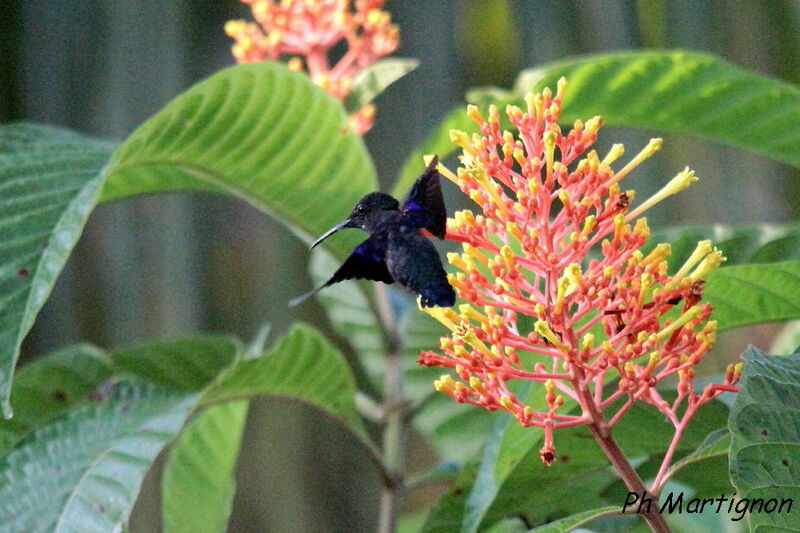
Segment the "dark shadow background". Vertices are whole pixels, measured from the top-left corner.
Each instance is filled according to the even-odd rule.
[[[286,301],[311,286],[302,266],[309,260],[305,245],[265,215],[238,200],[202,194],[168,194],[114,202],[98,206],[25,345],[24,356],[28,358],[68,343],[87,341],[109,349],[155,337],[172,337],[203,331],[227,332],[249,340],[264,322],[272,323],[274,336],[296,319],[328,328],[317,304],[289,310]],[[395,55],[421,58],[421,67],[380,96],[375,128],[365,138],[387,190],[406,155],[462,97],[465,89],[478,85],[510,86],[519,70],[572,55],[634,48],[663,47],[708,51],[751,70],[798,83],[800,76],[800,2],[785,0],[712,1],[662,0],[483,0],[455,1],[393,0],[387,6],[401,31],[401,46]],[[96,136],[121,139],[183,89],[233,62],[223,24],[230,18],[249,18],[248,7],[234,0],[3,0],[0,15],[0,121],[33,120],[71,128]],[[239,481],[231,532],[369,531],[375,527],[379,481],[370,464],[326,421],[295,405],[263,400],[252,407],[239,468]],[[797,216],[798,172],[757,155],[695,139],[665,135],[665,148],[633,177],[640,198],[646,198],[688,163],[702,179],[691,190],[659,206],[648,215],[653,229],[669,223],[709,223],[786,222]],[[159,531],[158,477],[151,475],[134,514],[131,532]],[[733,358],[749,341],[766,348],[774,329],[758,328],[726,336],[717,353]],[[601,147],[624,141],[630,155],[646,144],[649,133],[604,129]],[[432,457],[417,438],[412,461],[431,462]],[[435,496],[425,493],[412,496],[410,509]]]

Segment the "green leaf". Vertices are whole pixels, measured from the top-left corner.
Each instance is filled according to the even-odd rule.
[[[521,72],[515,84],[515,91],[521,96],[530,91],[555,86],[558,79],[564,75],[570,83],[563,104],[562,121],[567,123],[601,114],[606,125],[635,127],[690,134],[723,142],[759,153],[794,166],[800,166],[800,155],[795,148],[800,141],[800,89],[793,85],[740,68],[711,55],[684,51],[633,51],[578,57]]]
[[[0,420],[0,456],[4,455],[17,442],[33,429],[63,414],[68,408],[90,401],[96,388],[111,377],[112,370],[106,355],[98,348],[88,345],[77,345],[44,356],[23,367],[17,374],[11,397],[11,403],[16,406],[15,416],[8,420]]]
[[[100,173],[111,152],[111,145],[56,128],[26,124],[0,126],[0,288],[0,405],[6,418],[12,414],[9,398],[13,373],[21,343],[51,291],[55,280],[82,231],[87,218],[97,201],[102,181]]]
[[[785,498],[797,500],[800,496],[798,468],[800,464],[800,380],[800,356],[767,356],[751,346],[743,356],[746,363],[741,377],[740,390],[732,407],[729,422],[732,439],[730,453],[730,471],[731,479],[741,497],[770,499],[777,498],[778,502]],[[800,531],[797,521],[786,512],[784,507],[784,512],[762,513],[750,513],[750,531],[771,531],[775,530]]]
[[[659,243],[666,242],[670,243],[672,252],[668,259],[671,273],[676,271],[689,257],[701,240],[710,239],[715,246],[720,249],[726,258],[725,267],[751,263],[771,263],[792,260],[800,260],[800,224],[785,225],[759,224],[755,226],[732,227],[724,225],[676,227],[654,232],[641,251],[646,254]]]
[[[712,318],[719,321],[719,330],[764,322],[786,320],[800,318],[800,302],[795,295],[800,294],[800,261],[790,261],[781,263],[756,264],[722,267],[708,274],[704,294],[704,300],[712,303],[715,308]]]
[[[563,125],[602,114],[605,125],[684,133],[723,142],[759,153],[794,166],[800,166],[800,153],[796,149],[800,140],[800,91],[796,86],[742,69],[711,55],[681,51],[633,51],[577,57],[523,71],[514,86],[518,97],[496,101],[501,110],[507,104],[521,105],[525,92],[550,87],[554,90],[558,79],[565,75],[569,83],[561,116]],[[394,190],[405,191],[412,183],[423,153],[436,153],[442,159],[457,148],[449,139],[449,130],[453,128],[470,132],[477,131],[474,123],[468,119],[463,106],[450,112],[443,121],[407,159]]]
[[[344,103],[348,112],[355,112],[371,102],[389,86],[399,79],[417,68],[419,61],[415,59],[391,57],[379,60],[357,74],[353,81],[353,86]]]
[[[199,189],[232,194],[273,215],[308,242],[341,220],[361,196],[378,188],[374,168],[361,138],[350,130],[347,117],[341,104],[301,73],[293,72],[278,63],[260,62],[239,65],[220,71],[181,94],[136,130],[115,152],[106,171],[107,180],[103,193],[104,200],[141,193],[182,189]],[[357,243],[357,233],[342,232],[325,242],[341,258]]]
[[[598,517],[616,514],[620,512],[620,506],[607,506],[601,508],[585,511],[550,523],[544,526],[529,530],[531,533],[568,533]]]
[[[363,426],[355,407],[355,387],[351,372],[341,353],[318,332],[310,326],[297,324],[267,353],[258,358],[237,360],[234,364],[220,374],[216,381],[204,393],[202,404],[207,405],[260,395],[270,395],[300,401],[315,407],[342,423],[360,435],[364,435]]]
[[[164,531],[170,533],[180,532],[195,533],[222,533],[226,531],[235,489],[235,467],[248,405],[247,401],[236,401],[210,407],[193,419],[173,446],[166,464],[162,485]]]
[[[132,380],[118,385],[110,396],[102,401],[72,410],[64,417],[32,433],[29,438],[0,461],[0,523],[7,532],[47,531],[62,532],[79,531],[83,533],[120,531],[124,528],[144,475],[164,446],[172,440],[183,425],[196,401],[196,395],[181,394]]]
[[[232,338],[223,336],[207,336],[179,340],[153,341],[118,350],[111,355],[116,368],[133,374],[156,384],[182,390],[197,391],[207,386],[227,367],[231,364],[242,348],[238,341]]]

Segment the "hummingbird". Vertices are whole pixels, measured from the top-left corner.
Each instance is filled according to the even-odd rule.
[[[345,220],[328,230],[311,245],[312,249],[336,232],[346,228],[358,228],[368,233],[369,237],[357,246],[330,279],[319,287],[290,301],[289,306],[297,305],[324,288],[341,281],[351,279],[366,279],[390,284],[396,282],[420,296],[421,307],[449,307],[455,304],[455,291],[449,283],[438,253],[432,243],[421,231],[425,230],[442,240],[445,236],[447,215],[437,169],[438,159],[435,155],[424,172],[415,182],[402,207],[394,196],[379,192],[370,193],[360,199]]]

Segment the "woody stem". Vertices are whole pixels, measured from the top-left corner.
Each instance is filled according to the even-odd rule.
[[[581,370],[576,368],[574,382],[582,408],[592,421],[588,425],[593,436],[623,481],[630,492],[634,492],[644,497],[647,493],[645,486],[641,479],[611,435],[611,429],[604,419],[591,393],[586,385],[586,381]],[[671,533],[671,529],[662,514],[658,513],[658,495],[650,494],[655,506],[651,511],[651,507],[643,508],[641,513],[654,533]]]
[[[397,321],[390,307],[385,284],[376,284],[377,302],[386,344],[386,352],[384,356],[384,398],[383,463],[390,476],[385,481],[381,496],[378,533],[392,533],[395,528],[405,486],[404,482],[405,472],[405,419],[404,412],[406,404],[404,393],[404,379],[402,367],[400,338],[397,329]]]

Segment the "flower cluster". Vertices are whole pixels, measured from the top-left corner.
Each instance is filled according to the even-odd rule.
[[[277,3],[273,0],[241,0],[250,5],[255,21],[233,20],[226,23],[225,32],[237,41],[232,47],[232,52],[238,62],[255,62],[267,59],[277,60],[282,56],[289,56],[288,67],[295,70],[307,69],[312,81],[324,88],[338,99],[343,100],[351,90],[354,76],[376,60],[394,51],[398,44],[398,29],[391,22],[389,13],[380,9],[385,0],[282,0]],[[355,132],[362,134],[370,129],[374,115],[374,106],[367,105],[350,117]],[[330,64],[330,50],[342,40],[346,41],[347,50],[334,65]]]
[[[733,390],[742,367],[729,367],[723,383],[711,385],[696,393],[693,387],[694,367],[715,342],[716,321],[708,321],[713,306],[701,301],[705,276],[725,259],[708,241],[700,242],[691,257],[671,276],[666,270],[670,244],[659,244],[646,254],[640,251],[649,235],[647,220],[639,216],[648,208],[697,180],[687,167],[657,193],[633,209],[634,191],[620,188],[620,180],[661,147],[661,139],[652,139],[646,148],[615,172],[611,165],[624,154],[622,145],[614,145],[604,158],[591,149],[603,120],[599,117],[577,122],[565,134],[557,124],[567,80],[561,79],[555,96],[549,89],[525,98],[525,110],[509,105],[506,115],[519,134],[501,131],[499,111],[492,105],[485,118],[474,105],[467,112],[481,132],[473,135],[451,130],[451,139],[463,149],[456,175],[440,164],[440,172],[458,186],[480,208],[480,215],[465,209],[448,221],[448,237],[463,242],[463,253],[450,253],[447,260],[460,271],[449,278],[465,303],[458,308],[423,309],[448,327],[452,334],[440,340],[441,353],[426,351],[419,354],[419,364],[452,368],[456,375],[443,375],[434,386],[457,401],[510,412],[522,425],[544,427],[543,461],[548,465],[554,461],[553,429],[592,424],[609,430],[636,400],[652,404],[676,426],[676,441],[698,407],[727,390]],[[532,401],[545,408],[534,409],[511,391],[509,381],[522,379],[543,383],[543,401]],[[658,382],[677,374],[677,396],[669,402],[655,389]]]

